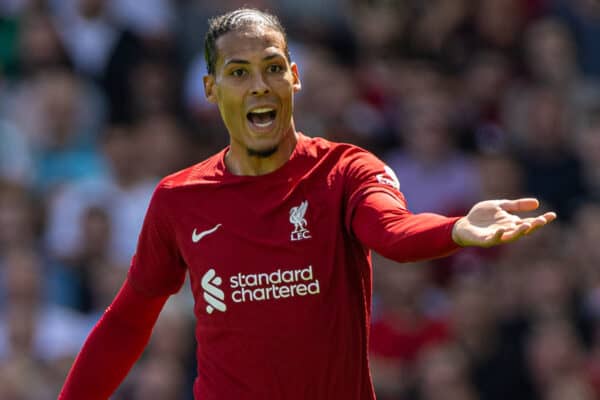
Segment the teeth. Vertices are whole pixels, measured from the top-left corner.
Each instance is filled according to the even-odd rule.
[[[274,121],[269,121],[265,123],[253,123],[257,126],[261,128],[267,127],[268,126],[272,124],[273,122]]]
[[[275,110],[272,108],[264,107],[262,108],[257,108],[250,111],[252,113],[265,113],[270,112]]]

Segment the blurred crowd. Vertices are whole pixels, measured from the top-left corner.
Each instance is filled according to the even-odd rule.
[[[558,211],[559,220],[523,241],[489,250],[466,249],[446,259],[414,264],[398,264],[374,255],[374,300],[370,358],[376,391],[380,400],[600,400],[600,245],[600,52],[600,2],[589,0],[219,0],[1,0],[0,5],[0,400],[54,400],[79,347],[124,280],[153,188],[161,177],[206,158],[227,144],[228,138],[217,109],[205,101],[201,78],[207,69],[202,54],[207,17],[245,5],[277,12],[288,32],[292,57],[298,64],[303,86],[295,102],[296,127],[305,134],[354,143],[374,152],[395,170],[412,211],[460,215],[479,199],[537,196],[545,209]],[[147,349],[113,399],[156,399],[189,400],[195,372],[193,316],[189,291],[186,287],[163,310]]]

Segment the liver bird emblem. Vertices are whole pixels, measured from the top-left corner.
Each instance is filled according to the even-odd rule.
[[[304,231],[307,224],[307,219],[306,221],[305,216],[307,209],[308,205],[308,201],[304,200],[299,206],[293,207],[290,210],[290,215],[289,219],[290,223],[294,224],[294,233]]]

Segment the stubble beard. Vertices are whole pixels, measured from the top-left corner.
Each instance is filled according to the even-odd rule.
[[[252,148],[247,148],[247,155],[251,157],[263,158],[267,158],[271,156],[276,153],[278,149],[278,145],[273,146],[273,147],[261,150],[251,149]]]

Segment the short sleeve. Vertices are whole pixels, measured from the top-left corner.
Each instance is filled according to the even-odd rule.
[[[370,152],[357,147],[351,147],[345,154],[342,161],[345,186],[344,192],[346,201],[345,218],[345,225],[349,232],[351,230],[352,220],[357,206],[365,197],[373,193],[384,193],[394,198],[403,209],[407,209],[406,201],[404,196],[400,190],[400,183],[394,171],[382,161]]]
[[[133,257],[129,274],[129,279],[134,287],[141,292],[149,296],[166,295],[176,293],[181,287],[185,279],[186,267],[178,248],[175,232],[169,218],[169,209],[173,209],[168,204],[168,189],[159,185],[154,192],[147,211],[138,240],[136,252]]]

